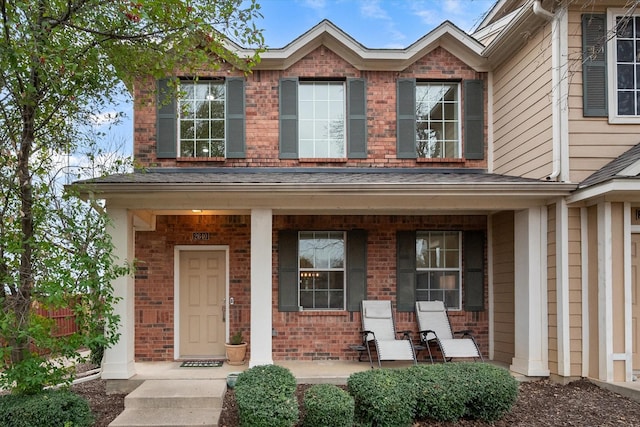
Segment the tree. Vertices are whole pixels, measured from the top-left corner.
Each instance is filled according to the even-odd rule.
[[[60,370],[46,365],[33,348],[48,349],[52,356],[73,354],[73,347],[98,339],[92,330],[61,344],[49,337],[50,325],[33,313],[34,304],[60,305],[71,295],[90,294],[101,296],[79,305],[77,312],[87,325],[94,325],[100,320],[111,320],[109,279],[126,271],[125,260],[113,260],[110,244],[103,234],[96,245],[95,227],[105,226],[106,216],[102,214],[87,223],[79,223],[79,218],[88,218],[85,210],[74,203],[56,207],[51,177],[56,155],[78,149],[82,125],[88,122],[91,113],[119,95],[120,82],[130,83],[136,75],[145,74],[160,77],[198,64],[227,62],[248,72],[257,61],[264,42],[253,21],[259,16],[259,5],[238,0],[137,0],[0,0],[2,31],[0,35],[0,256],[1,310],[0,327],[2,382],[20,392],[36,392],[47,384],[61,379]],[[241,58],[227,41],[254,48]],[[118,338],[112,335],[106,338],[106,344]]]

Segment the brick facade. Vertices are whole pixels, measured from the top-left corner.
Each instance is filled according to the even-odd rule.
[[[157,159],[155,154],[156,126],[155,82],[151,80],[139,81],[135,89],[135,130],[134,155],[140,166],[181,167],[280,167],[313,166],[372,167],[487,168],[486,160],[444,159],[397,159],[396,154],[396,83],[398,78],[407,78],[456,81],[485,78],[485,73],[478,73],[446,50],[437,48],[401,72],[389,71],[360,71],[324,46],[320,46],[286,70],[255,70],[246,77],[245,91],[246,109],[246,158],[215,161],[200,159]],[[357,77],[366,79],[367,91],[368,155],[366,159],[305,159],[279,160],[279,80],[284,77],[338,78]],[[242,75],[225,67],[215,72],[202,70],[197,77],[236,76]],[[462,133],[464,142],[464,127]]]
[[[360,342],[361,321],[359,312],[333,311],[278,312],[278,231],[282,229],[317,230],[341,230],[362,229],[367,231],[367,299],[389,299],[395,303],[396,273],[396,232],[400,230],[486,230],[486,217],[470,215],[458,216],[393,216],[389,215],[369,216],[356,215],[344,216],[274,216],[272,268],[273,292],[273,327],[276,333],[273,339],[273,360],[321,360],[332,359],[347,360],[356,358],[358,353],[348,350],[348,345]],[[250,338],[250,215],[229,215],[225,216],[158,216],[155,232],[136,232],[136,256],[139,266],[136,278],[135,307],[135,358],[139,361],[154,361],[173,360],[174,332],[174,246],[195,244],[224,245],[229,246],[229,294],[235,301],[228,314],[230,330],[243,329],[246,339]],[[454,330],[471,329],[475,332],[482,352],[486,355],[488,350],[488,311],[480,312],[450,311],[450,317]],[[414,313],[397,313],[396,329],[418,331]],[[192,232],[205,231],[210,233],[210,240],[205,242],[191,242]]]

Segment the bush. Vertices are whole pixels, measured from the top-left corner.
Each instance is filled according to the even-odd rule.
[[[429,418],[440,421],[454,421],[464,416],[466,412],[466,391],[464,383],[457,375],[452,375],[451,364],[438,364],[436,365],[420,365],[403,370],[403,374],[406,378],[407,383],[413,388],[416,400],[415,414],[416,418],[421,419]]]
[[[297,385],[295,378],[288,369],[274,365],[265,365],[250,368],[239,375],[235,386],[236,398],[241,426],[249,427],[290,427],[297,423],[299,416],[298,405],[295,393]]]
[[[403,380],[407,378],[398,370],[376,369],[352,374],[348,379],[347,384],[349,392],[355,399],[355,415],[356,421],[364,425],[395,427],[408,426],[412,424],[415,404],[415,395],[411,386]]]
[[[88,427],[93,425],[93,417],[88,403],[84,398],[65,390],[48,390],[32,395],[19,395],[13,394],[0,396],[0,427],[44,427],[59,426]]]
[[[334,385],[328,384],[318,384],[310,387],[305,393],[303,403],[305,414],[303,425],[306,427],[352,427],[354,419],[354,399],[344,390]]]

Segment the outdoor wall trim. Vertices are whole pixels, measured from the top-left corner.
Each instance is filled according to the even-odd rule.
[[[488,309],[489,325],[488,329],[489,337],[489,359],[494,360],[495,343],[494,326],[495,318],[494,309],[495,305],[494,300],[494,275],[493,262],[494,258],[493,237],[493,215],[487,215],[487,265],[488,287]]]
[[[612,285],[613,278],[612,267],[612,235],[611,222],[612,218],[610,202],[602,202],[597,205],[598,215],[598,316],[599,339],[600,343],[599,348],[599,368],[598,379],[605,381],[613,381],[614,377],[613,364],[613,358],[609,356],[613,354],[613,340]]]
[[[589,250],[588,241],[589,237],[588,228],[588,209],[584,207],[580,208],[581,248],[581,289],[582,293],[581,297],[582,311],[581,309],[582,343],[582,377],[589,377],[590,352],[589,314]]]
[[[633,298],[632,293],[631,249],[631,203],[624,203],[623,210],[624,255],[624,334],[626,359],[625,370],[625,381],[629,382],[633,380],[633,344],[632,309]]]
[[[558,356],[558,374],[561,376],[571,376],[571,369],[570,339],[569,290],[569,255],[568,242],[569,238],[568,233],[568,208],[564,198],[557,200],[556,207],[556,274],[557,312]]]

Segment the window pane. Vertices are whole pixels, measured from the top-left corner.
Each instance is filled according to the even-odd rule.
[[[300,285],[300,304],[307,309],[344,309],[345,276],[344,265],[345,257],[345,244],[343,232],[300,232],[299,237],[299,261],[300,271],[299,275]]]
[[[430,158],[459,157],[459,128],[460,124],[459,117],[460,105],[458,97],[459,85],[446,83],[419,83],[416,87],[416,148],[419,157]]]
[[[633,89],[635,80],[634,75],[634,65],[628,64],[620,64],[617,68],[617,85],[618,89]]]
[[[618,92],[618,115],[634,115],[635,113],[634,96],[634,92]]]
[[[188,157],[215,157],[224,156],[225,124],[225,85],[218,81],[200,81],[198,82],[182,82],[178,99],[178,110],[180,117],[179,143],[181,156]],[[197,140],[194,144],[193,138]]]
[[[640,90],[640,75],[638,75],[640,68],[640,29],[638,25],[640,18],[636,16],[634,17],[617,17],[616,20],[617,25],[615,33],[615,46],[616,62],[614,70],[616,75],[616,84],[618,90],[614,93],[617,97],[617,114],[623,116],[636,116],[640,115],[637,101],[640,97],[637,92]]]
[[[317,158],[344,157],[346,152],[345,145],[345,110],[346,106],[344,82],[300,82],[299,87],[298,107],[299,111],[299,156]]]
[[[425,231],[416,233],[416,296],[417,300],[444,300],[449,308],[460,309],[460,233],[445,231]]]

